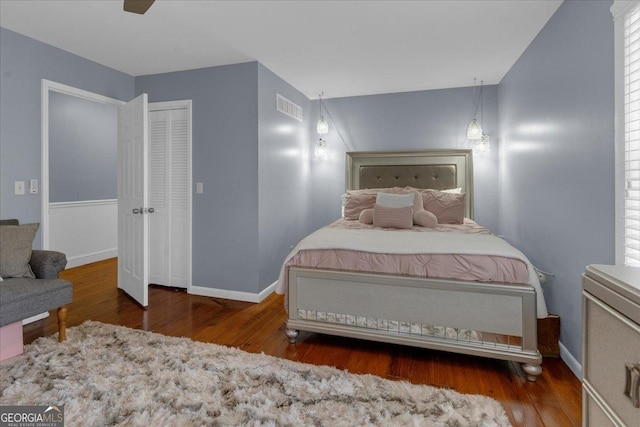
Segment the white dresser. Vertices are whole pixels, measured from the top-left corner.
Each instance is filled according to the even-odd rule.
[[[583,275],[583,296],[582,300],[583,316],[582,352],[583,394],[583,425],[595,427],[608,426],[623,426],[636,427],[640,426],[640,268],[604,265],[589,265]]]

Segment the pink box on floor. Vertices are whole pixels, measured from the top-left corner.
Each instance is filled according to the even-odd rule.
[[[22,322],[20,321],[0,327],[0,363],[12,357],[19,355],[23,353],[23,329]]]

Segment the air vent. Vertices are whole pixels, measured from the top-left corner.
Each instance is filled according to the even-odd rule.
[[[302,121],[302,108],[281,95],[277,93],[276,96],[276,110],[299,121]]]

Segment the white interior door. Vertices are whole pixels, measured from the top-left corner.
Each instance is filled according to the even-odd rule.
[[[147,187],[148,175],[148,102],[146,94],[142,94],[133,100],[119,107],[118,120],[118,238],[118,288],[122,289],[144,308],[148,305],[148,217],[147,213],[148,201]]]
[[[150,135],[149,146],[149,204],[156,210],[149,219],[150,283],[183,288],[189,288],[190,276],[191,228],[190,198],[191,184],[191,151],[190,112],[189,107],[177,108],[169,108],[163,103],[150,105],[149,122]],[[154,111],[155,108],[167,108]]]

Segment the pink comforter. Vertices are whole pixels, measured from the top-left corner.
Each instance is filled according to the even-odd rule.
[[[315,250],[301,250],[286,263],[285,267],[296,266],[334,270],[368,272],[384,273],[425,277],[485,282],[500,282],[518,284],[529,284],[529,276],[527,266],[523,261],[517,259],[490,255],[432,254],[392,254],[335,249],[317,249]],[[489,230],[466,218],[465,223],[456,225],[443,224],[433,229],[416,226],[412,229],[416,232],[447,232],[473,234],[492,234]],[[358,221],[340,219],[326,227],[348,229],[373,229],[372,225],[363,224]]]

